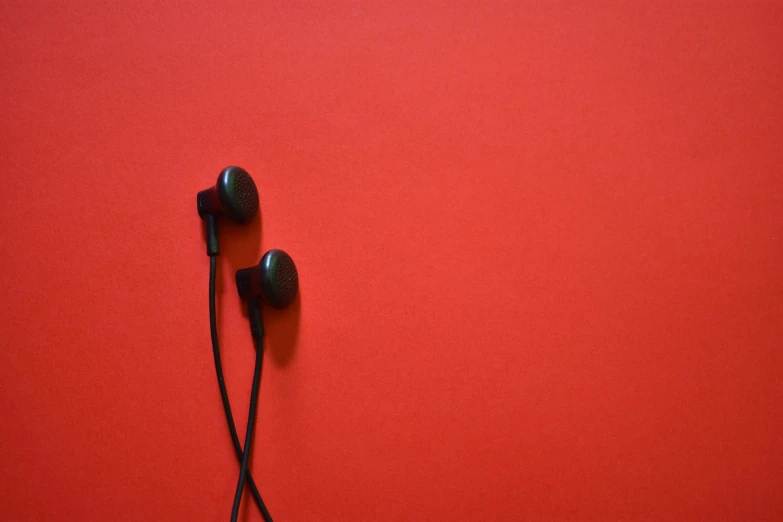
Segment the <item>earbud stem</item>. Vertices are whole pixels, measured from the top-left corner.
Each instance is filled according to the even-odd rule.
[[[207,255],[210,256],[216,256],[220,254],[217,229],[217,219],[215,215],[210,214],[205,217],[206,227],[206,233]]]
[[[248,300],[248,313],[252,336],[255,340],[259,341],[263,338],[264,332],[261,315],[261,312],[257,297],[251,296]]]

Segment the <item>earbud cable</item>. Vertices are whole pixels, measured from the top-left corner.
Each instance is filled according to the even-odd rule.
[[[215,255],[210,255],[209,301],[210,327],[214,359],[220,393],[232,441],[237,459],[245,466],[246,479],[254,500],[266,522],[272,522],[272,518],[267,509],[252,477],[247,471],[247,463],[237,433],[225,384],[220,354],[217,331],[215,287],[216,283],[216,273],[217,267]],[[256,364],[260,381],[260,363],[258,359],[263,358],[260,343],[257,347],[257,359]],[[251,398],[251,406],[252,408],[253,397],[258,395],[257,390]],[[255,373],[253,385],[256,385]],[[246,441],[252,439],[246,437]]]
[[[256,358],[251,393],[244,449],[241,467],[231,515],[231,522],[236,522],[238,514],[245,482],[248,475],[248,464],[252,446],[254,429],[256,421],[256,417],[263,361],[263,350],[262,339],[258,338],[256,341]]]

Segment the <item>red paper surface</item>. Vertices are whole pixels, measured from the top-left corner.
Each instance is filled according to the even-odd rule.
[[[254,355],[246,319],[233,284],[233,270],[255,263],[269,247],[286,249],[298,263],[302,295],[292,310],[265,314],[268,339],[252,471],[272,514],[280,521],[456,520],[781,520],[783,348],[783,11],[778,3],[556,3],[289,2],[283,3],[5,2],[0,6],[3,188],[0,416],[0,517],[4,520],[227,520],[238,471],[219,401],[210,348],[207,307],[208,260],[194,198],[229,163],[249,169],[261,191],[262,219],[245,228],[221,223],[220,333],[229,390],[243,434]],[[244,520],[261,520],[248,495]]]

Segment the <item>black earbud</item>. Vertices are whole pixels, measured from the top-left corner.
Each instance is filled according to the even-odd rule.
[[[238,293],[242,298],[262,297],[267,303],[276,308],[281,309],[287,307],[295,299],[299,286],[297,269],[291,256],[279,249],[274,249],[265,253],[257,266],[241,269],[236,272],[236,280]]]
[[[259,198],[256,186],[251,176],[243,168],[236,166],[229,166],[222,170],[218,177],[215,186],[197,193],[197,208],[200,217],[206,221],[207,227],[207,252],[210,256],[219,254],[216,220],[217,216],[222,214],[239,223],[247,224],[255,217],[259,209]]]
[[[240,296],[247,299],[248,315],[252,333],[256,346],[256,359],[253,382],[251,387],[250,404],[244,448],[237,453],[242,456],[239,478],[233,503],[231,521],[235,522],[238,516],[244,485],[248,475],[248,460],[252,445],[263,361],[263,327],[260,308],[260,303],[262,299],[275,308],[284,308],[292,303],[296,297],[299,285],[297,269],[291,257],[285,251],[274,249],[265,253],[258,265],[238,270],[236,274],[237,289]]]
[[[298,292],[299,285],[297,269],[292,258],[285,251],[274,249],[265,253],[257,266],[241,269],[236,272],[236,282],[239,296],[248,300],[248,311],[252,335],[259,341],[263,335],[263,329],[258,298],[262,299],[274,308],[283,309],[292,303]]]

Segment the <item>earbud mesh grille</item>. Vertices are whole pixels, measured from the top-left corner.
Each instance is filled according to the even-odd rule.
[[[298,289],[298,275],[296,267],[292,259],[289,255],[286,254],[281,256],[277,265],[277,285],[276,285],[281,301],[285,303],[291,302],[296,296]]]
[[[235,175],[234,182],[234,187],[236,196],[236,200],[240,211],[243,216],[253,216],[258,212],[259,200],[257,189],[252,179],[248,173],[243,170],[238,170]]]

